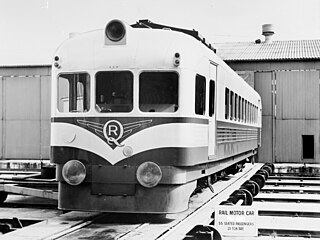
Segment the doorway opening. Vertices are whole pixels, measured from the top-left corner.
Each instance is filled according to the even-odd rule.
[[[314,135],[302,135],[302,158],[305,159],[314,159]]]

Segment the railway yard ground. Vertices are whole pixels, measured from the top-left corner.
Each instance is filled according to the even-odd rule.
[[[24,240],[49,239],[71,240],[76,239],[134,239],[228,239],[247,239],[320,239],[320,164],[283,164],[265,165],[261,163],[247,163],[241,172],[219,179],[212,186],[214,192],[207,188],[191,197],[188,210],[179,214],[151,215],[115,213],[81,212],[72,211],[66,212],[57,209],[57,184],[54,180],[32,178],[38,176],[38,172],[1,171],[0,176],[0,197],[4,198],[4,192],[10,192],[0,207],[0,239]]]

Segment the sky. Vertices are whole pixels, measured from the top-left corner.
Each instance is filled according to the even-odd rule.
[[[81,33],[95,29],[102,29],[110,19],[121,19],[131,24],[140,19],[148,19],[157,23],[189,29],[195,29],[211,43],[220,42],[248,42],[265,38],[261,35],[262,29],[262,24],[273,24],[275,29],[273,40],[297,40],[320,39],[320,0],[315,0],[0,0],[0,66],[25,65],[46,65],[51,63],[56,48],[72,33],[77,32]]]

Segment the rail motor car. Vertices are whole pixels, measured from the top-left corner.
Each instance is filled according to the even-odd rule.
[[[52,69],[51,161],[56,164],[56,177],[59,182],[59,208],[69,210],[148,213],[174,213],[187,210],[189,199],[199,183],[210,185],[215,177],[223,172],[235,173],[240,164],[256,155],[260,142],[261,120],[261,101],[258,93],[233,71],[215,54],[215,50],[196,31],[170,27],[143,20],[131,25],[119,20],[110,20],[103,29],[75,35],[64,42],[57,50],[54,57]]]

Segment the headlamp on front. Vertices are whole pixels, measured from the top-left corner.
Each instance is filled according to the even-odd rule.
[[[62,169],[62,174],[63,178],[68,184],[73,185],[77,185],[81,184],[84,180],[86,176],[86,169],[84,164],[77,160],[71,160],[64,164],[64,165]]]
[[[162,172],[160,166],[153,162],[143,162],[138,168],[136,173],[136,177],[139,183],[143,186],[147,188],[151,188],[157,186],[160,181],[162,177]]]

